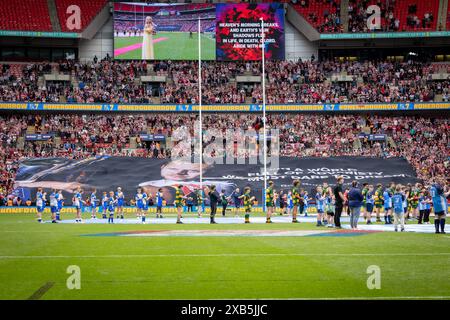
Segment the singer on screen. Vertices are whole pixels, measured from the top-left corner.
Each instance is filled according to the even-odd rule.
[[[142,58],[143,60],[154,59],[153,36],[156,32],[156,28],[155,30],[156,25],[153,22],[153,21],[152,17],[148,16],[147,15],[145,22],[143,37],[142,54]]]

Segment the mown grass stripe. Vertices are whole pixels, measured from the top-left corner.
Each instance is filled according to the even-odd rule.
[[[366,256],[370,257],[377,256],[450,256],[450,252],[446,253],[249,253],[211,254],[161,254],[139,255],[128,254],[112,255],[33,255],[28,256],[18,255],[4,255],[0,256],[0,259],[54,259],[79,258],[83,259],[100,258],[112,259],[119,258],[150,258],[173,257],[260,257],[280,257],[299,256],[346,257],[350,257],[354,256],[357,257]]]

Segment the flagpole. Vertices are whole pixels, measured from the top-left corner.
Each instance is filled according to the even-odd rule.
[[[199,17],[198,22],[198,95],[199,101],[198,99],[199,111],[199,137],[200,151],[199,149],[200,155],[199,159],[200,167],[200,186],[201,194],[203,194],[203,163],[202,165],[203,160],[203,156],[202,135],[202,86],[201,63],[201,21]]]
[[[264,189],[263,196],[264,194],[263,203],[264,213],[267,209],[265,204],[267,185],[267,142],[266,119],[266,105],[265,82],[265,41],[264,24],[264,20],[265,19],[261,18],[261,29],[262,47],[261,45],[262,51],[262,82],[263,114],[263,153],[264,175]]]

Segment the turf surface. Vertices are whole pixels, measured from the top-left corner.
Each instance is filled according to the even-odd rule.
[[[168,39],[154,43],[154,49],[155,59],[162,60],[194,60],[198,59],[198,35],[194,33],[192,38],[189,37],[189,33],[183,32],[158,32],[153,39],[164,38]],[[201,34],[202,58],[204,60],[215,60],[215,39],[208,34]],[[135,44],[142,43],[142,37],[116,37],[114,40],[114,50],[130,46]],[[115,55],[115,59],[135,59],[140,60],[142,57],[142,49],[139,48],[119,55]]]
[[[196,224],[174,225],[141,225],[37,224],[31,214],[0,215],[0,299],[27,299],[31,297],[43,299],[176,299],[331,298],[395,298],[412,299],[439,298],[450,299],[450,235],[382,232],[353,237],[119,237],[93,237],[80,235],[125,231],[150,230],[203,230],[207,229],[234,230],[293,230],[318,230],[312,223],[293,224],[207,225]],[[69,265],[78,265],[81,269],[81,290],[68,290],[66,286],[67,275],[66,270]],[[369,290],[365,284],[369,275],[365,272],[370,265],[378,265],[381,270],[381,290]]]

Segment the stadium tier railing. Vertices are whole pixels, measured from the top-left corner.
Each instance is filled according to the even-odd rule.
[[[30,102],[2,102],[0,105],[0,110],[18,111],[22,110],[29,111],[88,111],[111,112],[199,112],[199,105],[181,104],[107,104],[103,103],[83,104]],[[337,104],[275,104],[266,106],[266,111],[271,112],[330,112],[349,111],[353,112],[364,111],[406,111],[429,110],[450,110],[450,102],[409,102],[407,103],[376,103],[354,104],[347,103]],[[263,107],[262,104],[245,104],[219,105],[202,105],[202,111],[209,112],[262,112]]]

